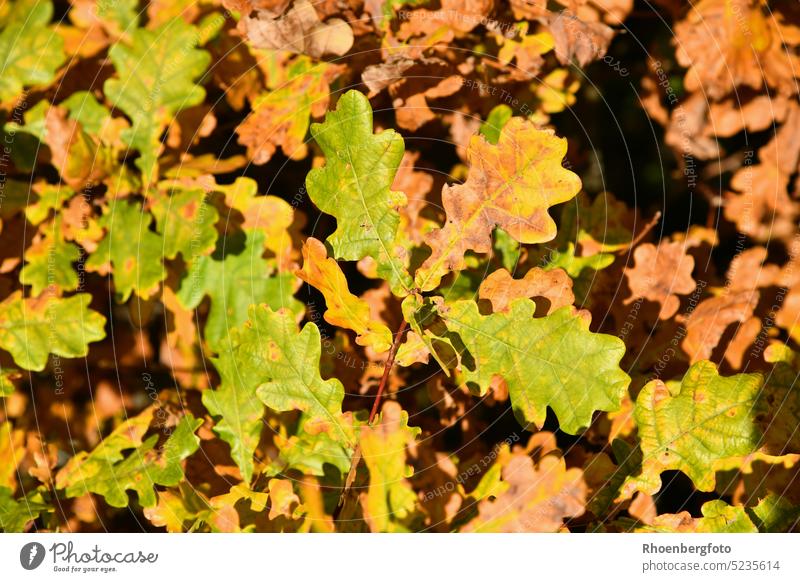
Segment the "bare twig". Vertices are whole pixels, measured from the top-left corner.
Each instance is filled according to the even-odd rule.
[[[371,425],[377,415],[383,393],[388,382],[389,375],[394,363],[396,355],[403,337],[408,327],[408,323],[403,320],[395,335],[393,342],[384,365],[383,373],[367,424]],[[345,480],[343,489],[336,507],[333,513],[333,522],[337,520],[344,506],[348,494],[351,489],[356,477],[357,469],[361,459],[361,452],[360,445],[357,445],[353,453],[351,461],[351,467]]]
[[[616,252],[622,252],[632,248],[641,242],[646,235],[654,228],[660,219],[662,214],[661,211],[657,211],[653,217],[629,244],[625,247]]]
[[[396,333],[386,361],[384,365],[383,373],[368,421],[371,425],[375,417],[379,408],[381,399],[392,367],[403,336],[409,325],[404,319]]]

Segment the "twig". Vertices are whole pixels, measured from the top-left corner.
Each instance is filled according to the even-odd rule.
[[[404,319],[396,333],[386,361],[384,365],[383,373],[373,405],[369,418],[368,423],[371,424],[376,416],[384,390],[388,380],[389,374],[394,364],[395,357],[404,333],[408,327],[408,323]]]
[[[617,252],[625,251],[632,248],[638,244],[656,225],[660,219],[662,214],[661,211],[657,211],[656,213],[650,221],[637,235],[627,246],[621,249]]]
[[[371,426],[375,418],[380,405],[381,399],[387,383],[390,372],[394,364],[395,358],[404,334],[408,327],[408,323],[403,320],[395,335],[393,342],[384,365],[383,373],[368,421]],[[358,466],[361,459],[361,452],[360,445],[356,445],[351,461],[351,467],[345,480],[341,495],[332,516],[334,522],[336,522],[344,506],[348,494],[355,480]]]

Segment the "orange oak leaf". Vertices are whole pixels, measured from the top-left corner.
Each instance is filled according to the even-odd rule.
[[[238,143],[247,147],[247,154],[254,164],[261,165],[269,161],[279,146],[289,158],[297,160],[305,158],[308,150],[306,140],[311,118],[323,116],[328,107],[330,94],[330,83],[343,72],[344,67],[327,63],[313,64],[305,57],[301,57],[288,67],[288,80],[275,90],[264,93],[252,102],[253,112],[235,129],[238,136]]]
[[[369,304],[349,291],[347,279],[335,259],[328,257],[326,248],[322,242],[310,237],[303,246],[303,267],[296,271],[297,276],[320,291],[325,298],[327,309],[323,318],[333,325],[353,330],[357,333],[356,341],[359,345],[371,347],[379,353],[389,350],[392,343],[392,334],[386,325],[372,319]]]
[[[795,79],[800,73],[800,57],[788,48],[800,44],[797,21],[792,22],[792,15],[784,13],[780,4],[772,9],[766,7],[766,2],[759,0],[704,0],[694,5],[687,17],[675,26],[676,57],[680,65],[689,68],[684,84],[689,91],[704,90],[704,98],[718,99],[744,86],[763,91],[764,83],[783,93],[796,93]]]
[[[694,258],[686,253],[686,246],[680,242],[669,242],[656,245],[648,243],[638,246],[634,253],[635,267],[627,269],[626,274],[632,295],[624,302],[628,305],[638,298],[643,298],[661,304],[660,319],[669,319],[678,311],[680,304],[677,294],[690,294],[697,286],[691,275],[694,265]]]
[[[550,32],[555,42],[555,54],[559,61],[564,65],[576,62],[578,66],[583,67],[593,61],[603,57],[614,35],[613,29],[599,22],[586,22],[567,10],[557,14],[550,14],[547,19]]]
[[[537,312],[541,311],[541,315],[549,314],[561,307],[572,305],[575,299],[572,289],[572,280],[564,270],[559,268],[548,271],[535,267],[527,272],[522,279],[514,279],[507,269],[499,269],[491,273],[481,284],[479,288],[479,298],[491,301],[493,312],[499,312],[508,311],[511,301],[520,297],[533,298],[537,304]]]
[[[709,298],[700,303],[694,311],[690,314],[685,323],[687,333],[682,345],[684,352],[688,354],[692,363],[704,360],[710,359],[714,349],[719,343],[728,326],[735,323],[743,323],[750,319],[758,302],[759,295],[758,291],[749,291],[729,291],[719,296]]]
[[[442,277],[450,271],[464,269],[464,255],[469,249],[483,254],[491,250],[491,235],[494,227],[499,226],[518,242],[530,244],[550,241],[556,236],[556,225],[548,211],[549,207],[569,200],[577,195],[581,187],[580,177],[560,165],[567,150],[567,142],[550,131],[537,128],[534,124],[520,117],[513,117],[505,126],[496,145],[492,145],[481,135],[472,136],[468,150],[470,166],[467,182],[459,185],[443,187],[442,200],[447,217],[446,225],[426,236],[426,242],[432,250],[432,254],[416,273],[416,284],[424,291],[437,287]]]
[[[67,117],[67,111],[60,107],[51,107],[45,116],[46,142],[50,149],[52,162],[59,171],[64,181],[74,189],[78,190],[89,184],[96,184],[112,172],[113,164],[112,154],[84,131],[78,122]]]
[[[556,532],[562,529],[564,518],[580,516],[584,511],[587,489],[582,470],[575,468],[567,469],[563,459],[555,455],[544,455],[536,467],[528,455],[520,451],[515,451],[503,467],[501,475],[507,489],[493,500],[487,499],[478,504],[478,515],[461,531],[470,532],[501,532],[505,533],[526,532]]]

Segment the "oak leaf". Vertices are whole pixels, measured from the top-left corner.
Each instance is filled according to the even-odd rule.
[[[219,417],[214,430],[230,445],[232,455],[246,482],[250,481],[254,469],[253,455],[258,444],[263,425],[264,404],[276,411],[302,410],[303,414],[302,431],[314,433],[328,432],[337,440],[346,444],[351,440],[350,431],[341,411],[344,389],[338,379],[323,380],[319,372],[321,345],[319,330],[312,322],[299,331],[293,316],[285,311],[274,311],[265,305],[253,305],[247,312],[248,320],[243,326],[230,329],[225,346],[214,363],[223,381],[217,389],[205,391],[203,395],[204,404],[212,414]],[[307,448],[300,453],[310,454]]]
[[[25,87],[50,83],[55,77],[55,72],[65,59],[63,39],[50,28],[49,24],[53,16],[53,5],[50,0],[36,1],[19,1],[5,11],[0,34],[0,69],[4,73],[0,77],[0,102],[8,101],[18,98]]]
[[[507,269],[499,269],[491,273],[481,284],[479,290],[479,297],[491,302],[493,312],[507,312],[513,300],[519,298],[533,298],[537,304],[537,312],[544,314],[550,314],[562,307],[571,306],[575,300],[572,290],[572,280],[563,269],[555,269],[548,271],[535,267],[526,273],[522,279],[514,279]]]
[[[547,17],[548,28],[553,38],[556,57],[564,65],[571,64],[574,60],[578,66],[583,67],[593,61],[603,57],[614,35],[614,30],[601,22],[585,22],[576,15],[566,10],[556,14],[552,13]]]
[[[61,221],[59,217],[49,225],[43,225],[41,229],[41,237],[37,240],[26,250],[24,255],[26,263],[20,273],[20,283],[24,285],[31,285],[31,291],[34,296],[38,296],[46,289],[59,293],[76,290],[80,282],[78,274],[73,266],[74,262],[79,260],[82,255],[81,250],[74,244],[63,239],[61,228]]]
[[[567,469],[564,460],[555,455],[544,455],[535,467],[532,458],[518,450],[503,461],[502,478],[507,487],[494,498],[481,501],[478,506],[478,515],[461,531],[482,533],[559,532],[564,526],[563,519],[583,515],[587,492],[582,470],[575,468]]]
[[[685,322],[686,336],[681,345],[684,352],[689,356],[692,363],[709,359],[729,326],[735,323],[743,324],[749,320],[758,302],[759,292],[754,290],[739,291],[730,289],[726,289],[722,294],[703,300],[690,314]]]
[[[646,526],[636,528],[634,531],[649,533],[663,533],[667,532],[678,533],[757,533],[758,530],[749,517],[746,508],[732,506],[721,500],[715,500],[704,503],[701,509],[702,517],[694,519],[688,511],[684,511],[677,514],[664,514],[656,516],[651,523]]]
[[[694,258],[686,252],[685,244],[678,242],[662,242],[658,246],[647,243],[638,246],[634,252],[635,265],[625,271],[631,295],[624,303],[629,304],[640,297],[660,304],[659,317],[665,320],[675,316],[680,306],[679,294],[689,294],[695,289],[696,284],[691,275],[694,265]]]
[[[740,374],[729,377],[720,377],[714,364],[702,360],[691,367],[680,382],[666,384],[660,380],[650,381],[640,392],[636,401],[635,415],[643,458],[640,474],[629,476],[623,486],[621,498],[628,498],[637,490],[654,495],[661,487],[660,473],[669,470],[679,470],[685,473],[700,491],[710,491],[714,489],[717,471],[739,468],[746,472],[755,460],[776,461],[780,460],[764,450],[764,435],[758,419],[766,412],[763,397],[763,377],[759,374]]]
[[[325,320],[332,324],[355,331],[357,335],[356,341],[359,345],[368,346],[379,353],[388,351],[392,343],[392,334],[388,327],[381,322],[373,320],[370,313],[370,306],[363,300],[349,292],[347,279],[334,259],[327,257],[327,252],[323,244],[315,238],[309,238],[303,246],[303,267],[296,272],[297,276],[322,293],[326,302]]]
[[[331,19],[324,23],[319,18],[312,4],[307,0],[296,0],[291,8],[275,19],[268,11],[258,11],[255,18],[246,15],[240,20],[239,27],[247,39],[255,48],[264,49],[283,50],[318,58],[329,54],[341,56],[347,53],[353,45],[353,31],[346,21],[337,18]]]
[[[45,294],[35,299],[23,298],[19,290],[7,297],[0,305],[0,348],[10,353],[17,365],[27,370],[42,371],[47,363],[48,353],[67,358],[85,357],[89,352],[88,344],[105,338],[105,317],[88,308],[91,298],[90,294],[80,294],[67,298],[51,297]]]
[[[79,122],[67,118],[67,111],[60,107],[51,107],[45,117],[46,142],[50,149],[52,162],[59,171],[64,182],[78,191],[86,186],[99,183],[113,171],[115,163],[111,150],[96,141],[83,130]]]
[[[254,164],[261,165],[270,160],[278,146],[290,158],[296,160],[305,158],[307,154],[307,144],[306,139],[311,117],[317,118],[323,115],[327,109],[330,95],[330,84],[343,71],[342,67],[328,63],[313,64],[307,57],[302,57],[289,65],[287,70],[288,80],[275,89],[259,96],[253,100],[252,106],[253,112],[235,129],[238,136],[238,143],[247,147],[249,157]]]
[[[263,230],[247,229],[219,239],[213,254],[197,256],[179,286],[178,299],[186,309],[195,309],[207,294],[212,302],[204,330],[204,337],[211,349],[218,352],[226,348],[230,340],[230,330],[245,323],[250,305],[264,303],[275,309],[285,308],[292,312],[300,312],[304,307],[293,296],[296,290],[296,280],[292,274],[279,272],[275,260],[263,257],[266,247],[266,238]]]
[[[361,495],[361,503],[365,518],[372,532],[398,532],[409,531],[407,525],[413,517],[416,506],[416,495],[408,480],[414,471],[406,464],[406,450],[409,444],[413,443],[421,429],[408,426],[408,415],[396,402],[386,402],[375,426],[365,426],[361,428],[360,439],[361,454],[369,472],[369,486],[367,492]]]
[[[133,125],[122,133],[122,138],[128,146],[140,151],[140,158],[135,161],[141,171],[146,185],[155,180],[157,159],[161,149],[161,133],[173,115],[182,109],[199,104],[205,98],[205,90],[195,83],[195,79],[204,73],[210,61],[210,56],[206,51],[195,48],[199,39],[198,30],[180,18],[175,18],[152,30],[137,28],[131,33],[130,43],[119,41],[108,52],[117,74],[117,78],[108,79],[104,85],[104,92],[111,102],[129,117]]]
[[[589,332],[587,319],[567,306],[541,318],[534,318],[535,304],[526,298],[512,301],[509,311],[482,316],[475,301],[459,301],[445,307],[440,314],[449,332],[458,335],[463,346],[460,356],[462,374],[468,385],[483,396],[496,376],[502,378],[507,385],[513,409],[519,421],[525,426],[530,423],[540,427],[544,424],[548,406],[557,415],[562,430],[573,435],[590,425],[593,413],[598,410],[617,411],[630,379],[618,366],[625,351],[624,343],[617,337]]]
[[[173,259],[180,253],[188,263],[198,256],[210,254],[215,248],[218,236],[215,224],[219,217],[218,211],[209,201],[205,192],[199,189],[177,189],[169,192],[160,192],[150,207],[156,222],[157,229],[163,235],[163,254],[166,258]]]
[[[519,117],[512,117],[503,129],[497,145],[492,145],[481,136],[473,136],[468,151],[470,166],[468,179],[464,184],[444,187],[441,195],[448,222],[440,229],[429,234],[426,240],[433,253],[414,274],[417,285],[423,291],[436,288],[444,274],[464,269],[464,255],[469,249],[484,254],[491,249],[491,232],[497,225],[520,243],[537,243],[549,241],[556,236],[556,225],[548,213],[548,207],[572,199],[580,191],[581,183],[577,175],[562,167],[561,162],[567,148],[566,140],[557,137],[550,131],[538,129],[531,123]]]
[[[112,199],[99,222],[99,226],[105,230],[105,236],[86,262],[87,270],[111,274],[114,282],[116,297],[119,302],[125,302],[133,292],[145,299],[155,294],[161,281],[166,277],[166,271],[162,262],[163,248],[163,237],[150,230],[152,215],[144,210],[138,201],[122,199]]]
[[[366,97],[357,91],[349,91],[339,99],[336,110],[327,113],[324,123],[311,125],[311,133],[326,155],[325,167],[313,169],[307,176],[306,185],[310,198],[319,209],[337,218],[337,229],[327,238],[336,259],[357,260],[370,256],[378,263],[378,275],[390,281],[393,289],[399,291],[410,286],[410,280],[403,261],[397,256],[405,253],[395,245],[400,218],[397,207],[407,204],[405,194],[390,190],[403,156],[404,144],[402,137],[390,129],[373,135],[372,109]]]
[[[19,499],[15,499],[12,490],[4,486],[0,486],[0,531],[7,533],[19,533],[28,531],[29,525],[43,513],[49,511],[51,506],[45,501],[39,490],[34,490]]]
[[[64,490],[67,497],[76,497],[89,492],[102,495],[111,507],[126,507],[129,503],[127,491],[131,490],[137,493],[139,502],[143,507],[154,507],[157,502],[155,485],[168,486],[177,485],[184,477],[181,462],[195,452],[199,445],[199,439],[194,433],[202,421],[188,414],[181,419],[161,448],[157,448],[159,435],[155,434],[142,441],[155,412],[152,406],[139,415],[121,424],[91,452],[82,451],[70,459],[56,475],[56,488]],[[132,450],[127,456],[123,453],[128,450]]]
[[[796,92],[795,78],[800,67],[800,57],[784,47],[784,40],[790,46],[800,44],[796,22],[792,22],[791,11],[787,13],[780,6],[770,11],[761,0],[704,0],[694,5],[686,18],[675,25],[676,55],[679,64],[689,68],[684,82],[688,91],[704,91],[704,98],[718,99],[729,93],[735,93],[739,87],[746,86],[761,91],[765,83],[778,91],[789,94]]]
[[[270,479],[268,486],[270,506],[269,515],[269,519],[276,519],[279,515],[291,520],[293,517],[293,513],[300,503],[300,499],[293,491],[292,481],[287,479]]]

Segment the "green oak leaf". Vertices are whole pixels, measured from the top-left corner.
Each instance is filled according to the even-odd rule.
[[[101,104],[91,92],[85,91],[79,91],[72,94],[61,102],[59,105],[66,108],[69,112],[69,118],[80,123],[83,129],[90,135],[100,135],[104,125],[111,116],[111,112],[105,105]]]
[[[748,515],[753,522],[757,526],[759,531],[769,533],[777,533],[795,531],[800,523],[800,506],[795,506],[784,497],[774,494],[769,494],[759,502],[757,506],[753,508],[747,508]]]
[[[637,489],[650,494],[656,493],[661,487],[660,473],[667,470],[679,470],[686,474],[700,491],[713,491],[716,483],[715,472],[743,467],[747,458],[769,460],[767,456],[759,453],[763,438],[756,417],[764,412],[760,398],[764,381],[760,374],[739,374],[729,377],[720,377],[714,364],[707,361],[700,361],[690,367],[681,381],[668,385],[659,380],[653,380],[644,386],[637,397],[634,413],[643,457],[640,474],[628,478],[623,486],[622,498],[629,498]]]
[[[461,371],[468,385],[482,394],[486,393],[493,378],[497,376],[506,382],[515,415],[524,426],[531,422],[540,428],[544,423],[548,406],[555,412],[562,430],[573,435],[590,425],[594,411],[613,411],[618,409],[630,379],[618,365],[625,351],[624,343],[617,337],[590,332],[588,321],[568,306],[546,316],[534,319],[535,303],[527,298],[512,301],[509,312],[481,315],[475,300],[458,301],[442,309],[440,314],[451,334],[456,334],[463,346],[461,350]]]
[[[18,366],[27,370],[40,371],[45,368],[50,353],[66,358],[83,357],[87,355],[89,343],[101,340],[105,337],[105,317],[88,308],[91,298],[90,294],[80,294],[67,298],[61,298],[45,296],[33,299],[24,299],[18,290],[0,303],[0,347],[10,353]]]
[[[127,491],[137,492],[139,503],[144,507],[154,507],[157,502],[154,486],[175,486],[185,477],[180,463],[199,448],[199,438],[193,433],[202,423],[202,419],[196,419],[190,414],[182,417],[161,448],[157,448],[159,435],[155,434],[142,441],[152,419],[155,410],[151,407],[138,416],[121,424],[91,452],[82,451],[72,458],[56,476],[56,488],[65,490],[67,497],[77,497],[91,492],[103,496],[108,504],[114,507],[127,507],[129,503]]]
[[[190,261],[199,255],[209,254],[214,250],[218,236],[215,226],[219,216],[216,208],[208,202],[204,190],[177,190],[168,195],[161,195],[152,205],[151,210],[155,217],[158,230],[163,236],[164,242],[163,254],[171,260],[181,253],[184,259]]]
[[[322,477],[326,475],[326,466],[335,467],[340,474],[345,474],[349,471],[351,464],[351,456],[348,448],[332,438],[326,433],[321,433],[310,435],[302,430],[298,435],[294,435],[282,442],[278,443],[280,454],[278,458],[265,468],[264,474],[268,476],[274,476],[292,469],[299,471],[304,474]]]
[[[321,341],[318,327],[309,323],[299,332],[293,315],[285,310],[276,312],[266,305],[252,305],[248,311],[249,320],[241,327],[231,329],[226,348],[214,362],[222,380],[219,388],[203,392],[203,403],[212,415],[221,417],[214,429],[231,447],[232,456],[247,483],[253,475],[253,455],[261,434],[264,404],[278,412],[300,410],[305,414],[301,428],[307,432],[318,433],[326,429],[339,442],[350,442],[341,411],[345,391],[338,380],[322,380],[319,371]]]
[[[715,500],[704,503],[701,509],[702,517],[699,522],[696,532],[721,533],[757,533],[758,530],[749,518],[744,508],[740,507],[731,506],[721,500]]]
[[[250,320],[247,327],[247,341],[240,344],[240,349],[259,362],[265,374],[263,382],[258,386],[256,392],[260,400],[271,409],[279,412],[301,410],[304,418],[302,425],[305,431],[311,433],[327,432],[340,442],[348,443],[351,439],[341,418],[341,409],[344,396],[344,388],[338,379],[323,380],[319,372],[321,353],[321,337],[318,327],[310,322],[299,331],[293,315],[285,311],[274,311],[267,306],[261,305],[250,308]]]
[[[72,263],[81,259],[81,252],[78,246],[62,239],[58,232],[61,230],[57,219],[52,227],[47,229],[47,233],[40,243],[34,244],[27,249],[24,256],[26,263],[20,273],[20,282],[24,285],[31,285],[31,292],[35,297],[47,288],[54,287],[62,291],[71,291],[77,289],[79,284],[79,277]]]
[[[337,229],[327,240],[333,248],[335,258],[354,261],[371,256],[377,263],[379,276],[389,281],[395,292],[406,294],[412,283],[395,243],[400,219],[397,207],[407,204],[405,194],[390,190],[404,153],[404,139],[392,129],[373,134],[372,110],[367,97],[352,89],[339,99],[336,110],[327,113],[324,122],[311,124],[311,134],[324,152],[326,159],[325,167],[313,169],[305,180],[310,198],[320,210],[335,217],[337,221]]]
[[[27,0],[15,4],[0,27],[0,101],[7,101],[17,98],[27,86],[51,83],[55,77],[55,72],[65,60],[64,41],[49,25],[53,15],[53,4],[48,0]]]
[[[211,57],[206,51],[195,48],[200,39],[198,30],[180,18],[175,18],[152,30],[137,28],[130,35],[130,45],[119,41],[108,52],[117,73],[117,78],[108,79],[104,85],[104,92],[111,102],[130,118],[132,126],[123,132],[122,137],[126,144],[140,152],[140,158],[136,160],[136,166],[142,171],[144,184],[150,184],[154,179],[162,132],[173,115],[183,109],[201,103],[205,97],[205,90],[194,82],[205,72]]]
[[[513,115],[513,110],[507,104],[501,104],[494,107],[490,112],[485,122],[482,123],[479,129],[479,133],[485,137],[488,142],[495,145],[498,143],[502,129],[508,121]]]
[[[254,304],[265,303],[275,309],[286,308],[295,313],[300,313],[304,306],[293,297],[295,277],[290,273],[281,273],[277,271],[274,260],[263,258],[266,240],[263,230],[249,229],[220,239],[213,254],[199,257],[193,261],[187,274],[181,282],[177,297],[186,309],[195,309],[207,293],[211,300],[211,307],[204,331],[204,336],[211,350],[219,352],[228,347],[230,330],[245,323],[248,317],[248,307]]]
[[[36,489],[26,496],[18,499],[14,499],[13,492],[8,488],[0,485],[0,531],[7,533],[19,533],[25,531],[29,523],[38,518],[42,512],[50,511],[50,507],[45,503],[40,492]]]
[[[249,483],[252,477],[254,468],[253,455],[258,444],[263,426],[264,405],[257,399],[255,391],[263,379],[263,374],[257,365],[253,366],[244,365],[247,356],[239,351],[241,335],[238,328],[231,331],[230,349],[225,351],[213,362],[220,375],[221,383],[216,389],[203,392],[202,402],[211,415],[220,418],[215,422],[214,430],[230,447],[232,459],[239,468],[244,482]]]
[[[39,225],[51,216],[51,211],[58,211],[74,196],[75,192],[68,186],[64,184],[54,185],[44,183],[40,183],[30,190],[36,193],[37,197],[35,202],[29,200],[25,208],[25,215],[29,222],[34,225]],[[29,190],[26,184],[26,192]]]
[[[134,291],[145,300],[156,292],[159,284],[167,275],[162,260],[163,245],[162,237],[149,229],[153,216],[143,210],[140,202],[114,198],[99,221],[99,225],[107,231],[106,235],[86,262],[86,268],[91,271],[111,272],[118,302],[125,302]]]

